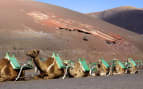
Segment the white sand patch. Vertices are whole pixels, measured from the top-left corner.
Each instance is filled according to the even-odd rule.
[[[42,38],[51,39],[55,38],[52,33],[49,33],[41,31],[37,31],[27,26],[23,26],[25,27],[24,31],[19,31],[15,32],[17,33],[21,36],[19,37],[28,38]]]
[[[49,16],[41,12],[37,11],[32,11],[34,12],[27,13],[27,15],[31,16],[36,20],[46,20],[50,17]]]

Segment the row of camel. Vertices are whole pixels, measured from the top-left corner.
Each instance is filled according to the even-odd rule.
[[[34,79],[52,79],[61,77],[65,78],[66,76],[71,77],[78,78],[78,77],[95,76],[103,76],[110,75],[121,74],[128,73],[133,74],[137,73],[137,69],[136,66],[132,66],[132,67],[126,69],[122,68],[118,65],[108,67],[107,69],[106,65],[105,67],[101,61],[98,62],[96,66],[92,66],[92,68],[88,71],[84,71],[80,63],[78,62],[75,63],[71,66],[72,65],[68,66],[66,65],[70,65],[69,64],[65,62],[63,64],[67,67],[63,68],[59,68],[57,63],[54,57],[50,57],[46,60],[44,61],[40,60],[39,54],[40,52],[41,51],[36,49],[28,51],[26,55],[32,58],[33,62],[40,73],[38,75],[34,76]],[[15,80],[18,75],[20,71],[19,69],[17,70],[13,69],[13,68],[9,60],[5,58],[4,58],[0,60],[0,81],[10,81]],[[25,71],[23,69],[20,75],[20,77],[24,78]],[[96,71],[93,72],[91,69],[93,68],[96,68]]]

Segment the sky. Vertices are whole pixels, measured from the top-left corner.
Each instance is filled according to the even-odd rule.
[[[143,0],[37,0],[35,1],[39,1],[55,5],[70,9],[76,11],[83,13],[88,13],[101,11],[117,7],[124,6],[131,6],[139,8],[143,8]]]

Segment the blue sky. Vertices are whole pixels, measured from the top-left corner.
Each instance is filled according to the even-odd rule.
[[[87,13],[101,11],[108,9],[109,9],[121,6],[133,6],[139,8],[143,8],[143,0],[36,0],[39,1],[47,3],[52,4],[66,8],[71,9],[75,11],[81,12],[83,13]]]

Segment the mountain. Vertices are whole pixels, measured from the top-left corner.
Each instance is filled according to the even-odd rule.
[[[51,56],[53,52],[59,53],[63,59],[71,59],[76,60],[81,57],[81,58],[85,58],[89,61],[97,61],[98,58],[105,58],[106,60],[110,60],[116,58],[124,59],[128,57],[139,58],[143,58],[142,54],[143,52],[143,38],[139,35],[133,32],[127,31],[127,30],[111,24],[104,21],[100,19],[91,17],[81,13],[70,10],[60,7],[44,3],[34,1],[30,0],[1,0],[0,3],[0,56],[3,57],[5,52],[9,51],[11,53],[15,53],[17,58],[26,58],[25,54],[28,50],[33,49],[41,49],[41,56],[44,57]]]
[[[141,8],[137,8],[129,6],[122,6],[124,7],[119,7],[107,10],[101,12],[93,13],[89,13],[90,16],[91,14],[91,16],[99,18],[105,21],[110,23],[121,27],[137,33],[139,34],[143,34],[143,29],[142,31],[143,27],[143,9]]]

